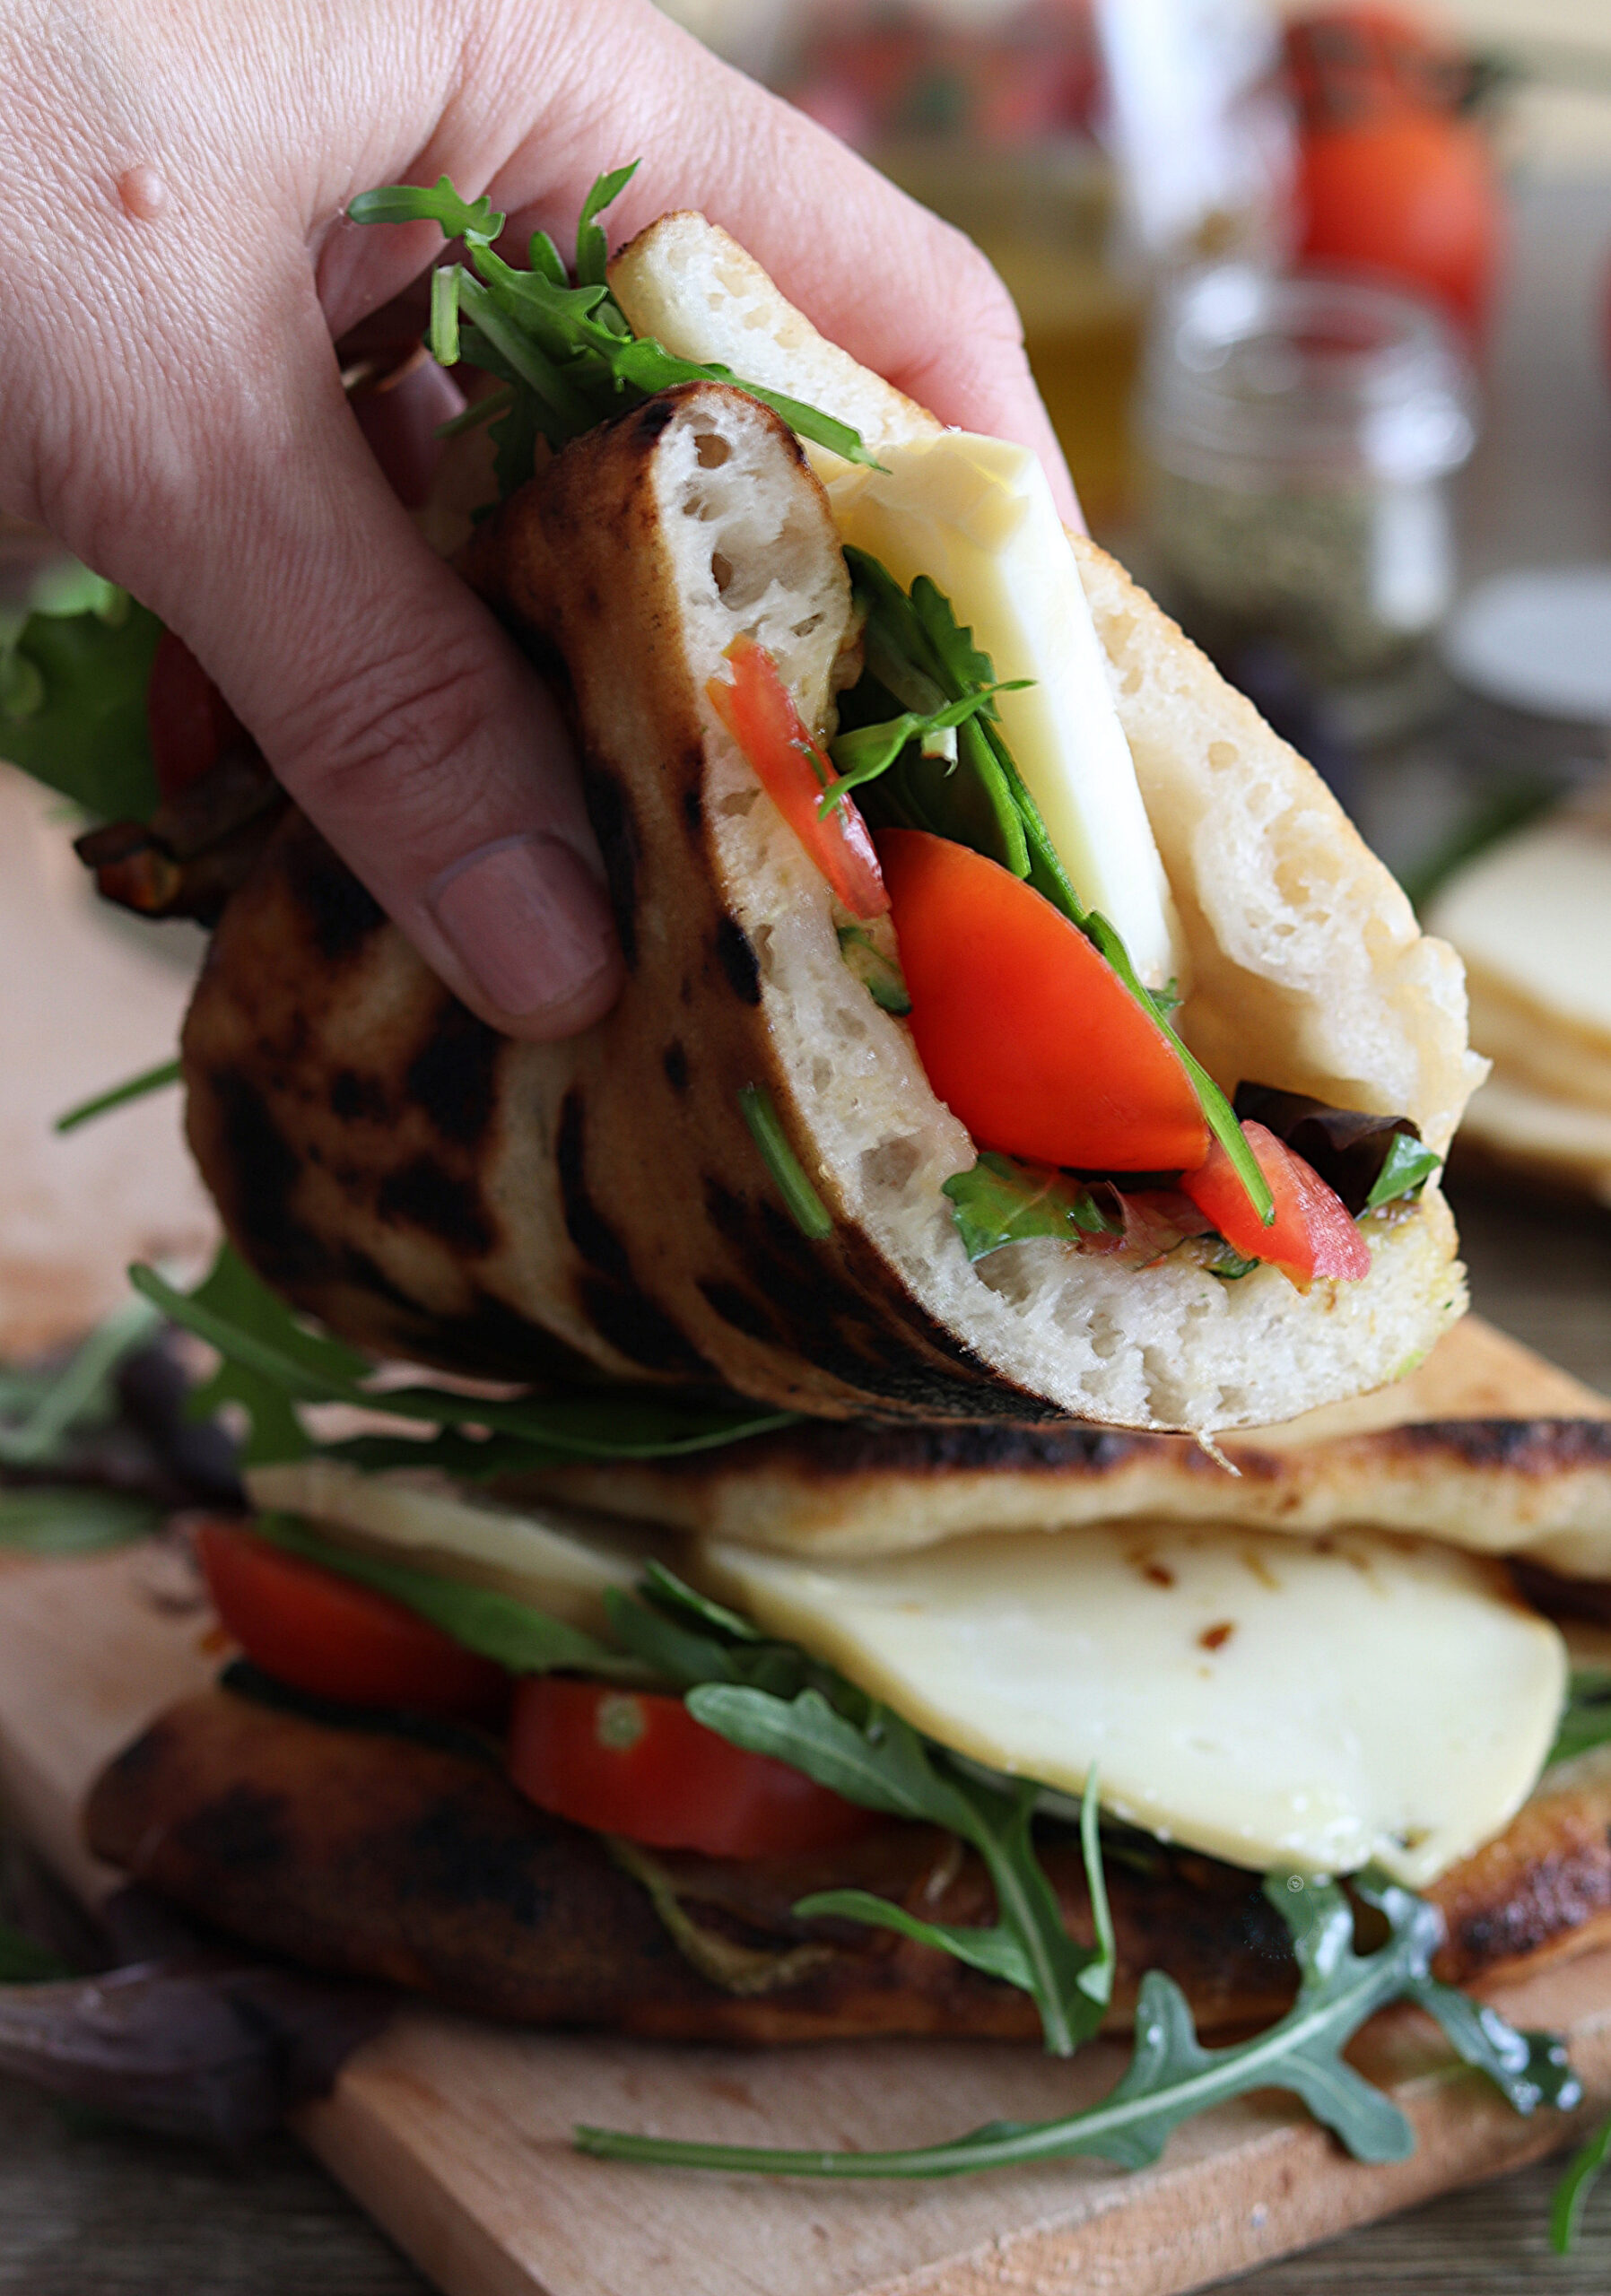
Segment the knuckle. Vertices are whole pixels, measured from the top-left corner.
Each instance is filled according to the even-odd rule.
[[[448,633],[415,648],[396,645],[358,664],[335,662],[309,676],[274,730],[270,751],[288,784],[310,810],[333,823],[361,819],[370,827],[383,818],[389,836],[407,844],[431,838],[474,805],[481,776],[476,757],[492,710],[485,644],[466,634]]]

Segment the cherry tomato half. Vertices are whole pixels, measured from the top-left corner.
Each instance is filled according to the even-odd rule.
[[[878,1818],[773,1759],[736,1747],[695,1720],[679,1696],[629,1691],[553,1675],[522,1679],[515,1693],[508,1759],[512,1783],[541,1807],[585,1826],[657,1847],[687,1848],[715,1857],[745,1858],[818,1849],[856,1837],[879,1822]]]
[[[313,1695],[363,1705],[465,1716],[495,1715],[506,1699],[509,1676],[497,1664],[466,1650],[439,1629],[392,1598],[286,1551],[232,1523],[209,1518],[197,1535],[199,1558],[219,1618],[252,1662],[283,1683]]]
[[[710,704],[840,901],[854,915],[866,919],[883,914],[890,906],[872,840],[859,810],[849,796],[825,816],[819,816],[819,799],[839,776],[800,718],[772,658],[754,639],[742,634],[726,651],[732,680],[711,679],[705,689]]]
[[[1304,1289],[1317,1276],[1356,1280],[1371,1273],[1371,1253],[1360,1229],[1342,1201],[1313,1169],[1265,1126],[1245,1120],[1241,1127],[1275,1199],[1276,1217],[1270,1227],[1262,1226],[1223,1146],[1216,1140],[1201,1169],[1182,1174],[1179,1187],[1205,1213],[1236,1252],[1275,1263]]]
[[[1211,1138],[1185,1066],[1164,1034],[1084,935],[1040,893],[994,860],[924,831],[889,830],[877,839],[911,1004],[910,1024],[928,1080],[981,1145],[1039,1162],[1101,1170],[1171,1170],[1202,1164]]]

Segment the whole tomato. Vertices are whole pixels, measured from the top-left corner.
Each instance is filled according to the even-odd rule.
[[[1476,123],[1454,115],[1408,110],[1306,134],[1301,141],[1295,187],[1301,259],[1369,269],[1438,300],[1474,337],[1482,334],[1490,309],[1505,235],[1504,204],[1494,159],[1485,134]]]
[[[1367,269],[1440,301],[1475,337],[1484,328],[1502,252],[1505,216],[1502,183],[1488,136],[1473,109],[1484,100],[1485,74],[1477,61],[1428,33],[1414,16],[1376,5],[1313,11],[1289,23],[1285,36],[1286,70],[1301,126],[1295,196],[1299,256],[1304,260]]]

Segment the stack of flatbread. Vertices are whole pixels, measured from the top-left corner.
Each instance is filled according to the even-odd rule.
[[[1456,944],[1466,961],[1473,1044],[1493,1061],[1493,1072],[1467,1108],[1461,1137],[1492,1155],[1585,1189],[1611,1205],[1611,784],[1608,779],[1585,798],[1481,856],[1442,891],[1432,909],[1429,929]]]

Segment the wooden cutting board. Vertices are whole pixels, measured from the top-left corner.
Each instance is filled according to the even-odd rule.
[[[1123,2051],[1101,2044],[1067,2066],[1018,2046],[876,2043],[756,2053],[542,2037],[418,2008],[407,2010],[348,2063],[331,2098],[300,2115],[300,2132],[316,2153],[449,2296],[1171,2296],[1560,2145],[1572,2131],[1558,2115],[1519,2119],[1483,2082],[1451,2064],[1436,2031],[1412,2012],[1380,2017],[1356,2047],[1361,2069],[1389,2087],[1418,2130],[1417,2152],[1399,2165],[1363,2168],[1278,2095],[1244,2100],[1185,2126],[1155,2168],[1125,2177],[1089,2161],[949,2183],[841,2187],[680,2175],[582,2160],[566,2141],[575,2120],[730,2140],[837,2146],[923,2143],[999,2118],[1041,2118],[1094,2099],[1118,2076]],[[171,1554],[154,1545],[92,1561],[16,1563],[0,1571],[0,1793],[57,1869],[91,1901],[117,1880],[81,1847],[76,1813],[94,1771],[163,1704],[203,1684],[216,1668],[205,1613]],[[1441,1413],[1534,1412],[1604,1413],[1607,1403],[1503,1336],[1468,1321],[1420,1376]],[[1611,1952],[1540,1973],[1500,1998],[1513,2019],[1564,2031],[1589,2093],[1582,2118],[1611,2100]]]

